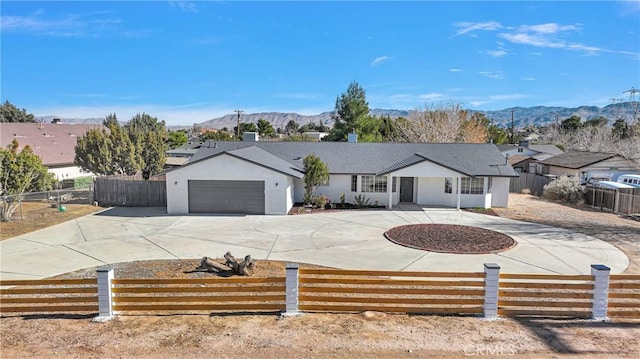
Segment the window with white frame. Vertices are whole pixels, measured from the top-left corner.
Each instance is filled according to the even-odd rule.
[[[444,192],[450,194],[452,193],[452,179],[451,177],[447,177],[446,179],[445,177]]]
[[[483,194],[484,192],[483,187],[484,189],[484,178],[480,177],[473,178],[469,177],[462,177],[460,186],[461,190],[461,194]]]
[[[492,193],[493,187],[492,189],[493,185],[492,177],[488,177],[487,193]]]
[[[351,191],[353,192],[357,192],[357,182],[358,176],[356,175],[352,175],[351,178]]]
[[[396,193],[396,187],[397,177],[392,177],[392,192]]]
[[[361,177],[361,192],[383,192],[383,193],[387,191],[387,176],[376,176],[366,175]]]

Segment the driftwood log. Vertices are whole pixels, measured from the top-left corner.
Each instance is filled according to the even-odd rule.
[[[205,257],[201,260],[200,265],[196,267],[196,271],[204,271],[214,273],[223,276],[239,275],[244,276],[252,276],[252,270],[255,264],[250,255],[245,256],[243,260],[239,262],[229,251],[224,255],[225,263],[220,263],[209,257]]]

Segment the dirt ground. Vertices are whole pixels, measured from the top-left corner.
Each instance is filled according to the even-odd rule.
[[[511,193],[509,197],[509,208],[492,208],[501,217],[549,225],[564,228],[591,236],[607,242],[622,250],[629,258],[629,266],[624,273],[631,274],[640,274],[640,221],[592,208],[583,204],[570,205],[543,199],[529,195]]]
[[[41,357],[54,358],[164,358],[168,357],[191,358],[201,357],[234,358],[248,357],[257,358],[457,358],[461,357],[572,358],[606,358],[637,357],[640,353],[640,320],[615,320],[604,322],[526,317],[488,321],[477,317],[402,315],[366,312],[357,314],[327,314],[309,313],[296,317],[282,317],[274,313],[258,315],[216,314],[208,315],[120,316],[108,323],[93,323],[90,315],[46,317],[36,315],[3,317],[0,321],[0,353],[3,358]],[[640,222],[578,206],[568,206],[520,194],[510,196],[510,209],[494,209],[500,216],[563,227],[594,236],[618,246],[630,257],[631,264],[626,273],[640,273]],[[148,262],[122,266],[115,272],[126,276],[167,276],[171,273],[180,273],[196,266],[199,260],[175,262],[168,267]],[[255,275],[268,275],[280,269],[282,264],[271,263]],[[96,272],[92,269],[73,273],[69,277],[84,277]]]
[[[20,235],[68,221],[89,214],[104,210],[104,208],[85,204],[63,204],[66,211],[60,212],[57,207],[52,207],[50,203],[40,202],[23,202],[21,211],[20,208],[14,213],[10,222],[0,222],[0,240],[11,238]]]

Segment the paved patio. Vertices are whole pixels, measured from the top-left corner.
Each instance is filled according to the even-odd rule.
[[[287,216],[168,216],[164,208],[115,208],[0,242],[0,279],[37,279],[89,267],[128,261],[158,259],[196,259],[205,256],[218,257],[230,250],[236,257],[250,254],[255,258],[309,263],[341,268],[360,269],[436,271],[482,271],[483,263],[492,262],[500,265],[505,273],[589,274],[591,264],[604,264],[610,266],[613,273],[621,273],[629,264],[625,254],[612,245],[591,237],[563,229],[450,209],[428,209],[404,205],[390,210],[369,210],[330,212],[318,214]],[[414,223],[446,223],[475,226],[502,232],[514,238],[518,243],[514,248],[497,254],[458,255],[427,252],[395,245],[384,238],[383,233],[391,227]]]

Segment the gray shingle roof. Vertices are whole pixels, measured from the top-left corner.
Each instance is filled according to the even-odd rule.
[[[337,142],[209,142],[192,157],[189,163],[199,161],[223,152],[231,152],[249,147],[255,147],[285,162],[290,166],[299,170],[303,168],[302,159],[309,154],[315,154],[323,160],[332,174],[375,174],[388,173],[400,168],[406,167],[424,160],[428,160],[466,175],[475,176],[517,176],[517,174],[493,144],[446,144],[412,143],[359,143]],[[276,166],[274,162],[260,157],[259,152],[251,152],[251,161],[268,166]],[[283,166],[280,162],[277,166]]]
[[[540,162],[542,164],[573,169],[577,169],[612,158],[617,154],[596,152],[573,151],[571,152],[567,152],[548,158]]]
[[[302,170],[283,160],[271,154],[256,146],[252,146],[224,152],[229,155],[246,160],[253,163],[288,175],[297,178],[303,178],[304,174]]]

